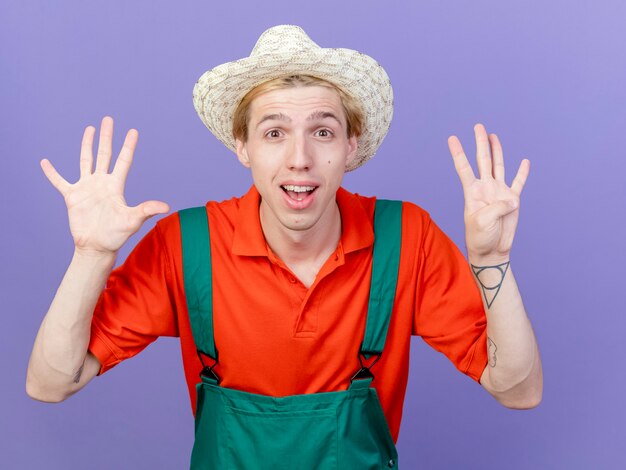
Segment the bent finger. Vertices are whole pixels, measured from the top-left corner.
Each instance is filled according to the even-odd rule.
[[[448,139],[448,146],[453,159],[456,171],[464,190],[472,184],[476,179],[472,168],[464,152],[461,144],[459,140],[456,136],[450,136]]]
[[[521,194],[528,177],[530,168],[530,162],[528,159],[524,159],[521,163],[517,173],[511,185],[511,189],[517,194],[519,195]]]
[[[115,163],[112,173],[118,177],[121,181],[123,187],[124,185],[132,163],[135,149],[138,139],[138,132],[134,129],[128,130],[128,132],[119,155]]]
[[[80,177],[91,175],[93,168],[93,143],[95,132],[95,127],[89,125],[85,130],[83,136],[81,144],[80,161]]]
[[[107,173],[109,169],[112,153],[113,123],[113,119],[106,115],[102,120],[100,130],[96,166],[95,171],[100,172]]]
[[[52,185],[53,185],[64,197],[70,185],[57,171],[52,164],[48,159],[43,159],[40,161],[40,165],[45,175]]]
[[[480,209],[474,216],[478,226],[487,229],[494,226],[502,218],[514,211],[519,207],[519,201],[514,199],[505,200],[497,201]]]

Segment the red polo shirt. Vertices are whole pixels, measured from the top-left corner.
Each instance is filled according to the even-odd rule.
[[[260,196],[253,186],[245,196],[222,202],[210,202],[206,205],[210,222],[213,271],[215,342],[221,358],[216,370],[222,379],[221,386],[267,395],[277,396],[346,390],[351,377],[359,367],[357,358],[365,327],[372,259],[374,198],[367,198],[339,189],[337,198],[342,220],[342,235],[336,250],[328,259],[309,288],[305,287],[266,244],[259,220]],[[397,292],[383,355],[373,369],[376,389],[393,437],[397,441],[408,374],[410,336],[419,335],[434,348],[447,356],[458,369],[475,380],[479,379],[487,363],[486,340],[486,321],[480,295],[465,258],[422,209],[410,203],[403,203],[402,244]],[[185,373],[193,410],[201,366],[196,353],[185,302],[179,220],[177,213],[161,220],[139,243],[123,265],[112,272],[94,313],[90,350],[102,364],[101,373],[139,352],[159,336],[180,336]]]

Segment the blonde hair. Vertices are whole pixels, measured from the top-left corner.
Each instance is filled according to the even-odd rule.
[[[354,136],[359,137],[362,133],[364,121],[364,114],[358,101],[353,97],[337,86],[325,80],[313,76],[305,75],[294,75],[270,80],[259,85],[248,92],[240,102],[234,113],[232,130],[234,138],[246,142],[248,135],[248,127],[250,116],[250,106],[253,100],[260,95],[271,91],[295,87],[301,87],[320,86],[336,90],[339,95],[347,122],[347,136],[350,137]]]

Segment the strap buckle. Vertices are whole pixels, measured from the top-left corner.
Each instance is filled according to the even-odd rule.
[[[218,359],[214,358],[207,354],[197,350],[198,356],[203,367],[200,373],[200,377],[203,378],[203,377],[214,380],[219,384],[221,379],[214,369],[218,363]],[[209,365],[206,364],[203,359],[203,355],[214,361],[213,364]]]
[[[383,353],[365,353],[361,351],[358,356],[359,362],[361,367],[352,377],[350,380],[350,384],[356,380],[374,379],[375,378],[374,374],[370,370],[378,361]],[[363,361],[369,361],[373,355],[375,359],[367,364]],[[368,359],[366,356],[366,354],[370,356]]]

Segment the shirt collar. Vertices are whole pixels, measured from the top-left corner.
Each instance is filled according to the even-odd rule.
[[[234,255],[253,256],[268,256],[268,249],[260,223],[259,209],[261,198],[255,186],[253,184],[248,192],[240,199],[239,208],[234,230],[234,238],[231,251]],[[348,253],[371,246],[374,240],[373,228],[370,216],[362,205],[358,196],[339,187],[336,197],[342,220],[342,232],[339,247],[344,253]]]
[[[361,202],[360,198],[356,195],[347,191],[343,188],[339,188],[336,197],[342,220],[342,233],[340,241],[345,254],[362,249],[373,245],[374,239],[374,235],[371,214],[366,211]]]
[[[234,255],[253,256],[267,256],[268,252],[266,242],[262,230],[260,220],[259,210],[261,198],[255,186],[252,185],[248,192],[240,199],[237,218],[235,223],[233,244],[231,250]]]

